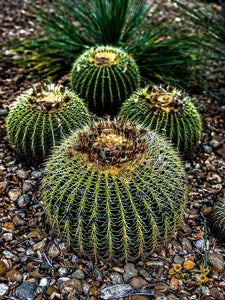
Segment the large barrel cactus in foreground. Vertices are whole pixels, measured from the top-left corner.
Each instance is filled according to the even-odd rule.
[[[132,121],[134,121],[163,134],[171,140],[172,142],[184,156],[191,154],[198,145],[201,135],[201,118],[196,108],[190,98],[186,96],[179,90],[170,86],[160,86],[158,87],[149,85],[149,86],[136,92],[128,99],[124,103],[120,112],[120,115],[127,118]]]
[[[131,93],[137,89],[139,85],[140,79],[138,68],[134,60],[124,51],[114,47],[106,46],[104,47],[91,48],[79,57],[74,64],[71,74],[71,85],[74,90],[78,94],[88,102],[89,109],[93,112],[99,115],[106,113],[114,115],[118,112],[124,100],[131,95]]]
[[[50,153],[52,146],[56,145],[62,137],[69,134],[74,129],[82,127],[90,122],[90,118],[86,107],[81,99],[72,92],[60,85],[49,84],[49,85],[38,86],[30,89],[20,96],[13,104],[10,110],[7,120],[7,128],[8,136],[11,142],[15,147],[19,154],[34,162],[39,163]]]
[[[93,123],[82,131],[77,131],[56,148],[45,168],[46,175],[43,179],[43,197],[42,201],[53,225],[72,247],[81,254],[95,256],[95,259],[99,258],[120,259],[139,256],[150,252],[157,246],[161,244],[173,233],[181,219],[186,199],[186,184],[185,173],[177,154],[165,140],[154,132],[146,130],[122,119],[111,121],[101,121],[97,123]]]

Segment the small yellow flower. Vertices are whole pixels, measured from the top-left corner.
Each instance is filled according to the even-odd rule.
[[[208,279],[205,274],[200,274],[199,279],[200,282],[204,282],[208,280]]]
[[[175,271],[176,272],[180,272],[182,268],[183,267],[179,264],[175,264],[173,267],[173,268]]]
[[[201,271],[206,275],[208,275],[210,271],[210,269],[209,268],[205,268]]]
[[[173,269],[170,269],[169,272],[170,275],[174,275],[175,273]]]

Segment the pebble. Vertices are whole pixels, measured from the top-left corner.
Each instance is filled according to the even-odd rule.
[[[210,263],[218,272],[222,272],[224,268],[225,263],[224,260],[223,256],[221,254],[217,253],[209,253],[208,255],[208,259]]]
[[[60,267],[57,271],[60,276],[62,276],[68,273],[68,269],[65,267]]]
[[[49,256],[55,258],[53,257],[57,257],[60,253],[60,251],[59,250],[55,244],[52,244],[49,249]]]
[[[96,267],[94,270],[94,275],[96,280],[99,281],[102,279],[103,275],[100,269]]]
[[[28,204],[29,204],[30,200],[30,198],[28,194],[24,194],[20,196],[19,196],[17,200],[17,203],[18,207],[22,208]]]
[[[88,295],[90,287],[91,287],[91,285],[87,283],[84,283],[83,286],[83,291],[85,295]]]
[[[150,298],[148,296],[144,295],[132,294],[132,297],[128,296],[123,299],[126,300],[132,300],[130,299],[135,300],[149,300]]]
[[[124,269],[116,266],[111,269],[114,271],[120,273],[124,273]]]
[[[28,178],[29,172],[28,172],[24,170],[17,170],[16,173],[17,178],[23,180],[24,180]]]
[[[34,182],[30,180],[25,180],[23,184],[22,189],[23,193],[27,193],[33,190],[34,184]]]
[[[167,293],[169,289],[169,287],[166,283],[162,282],[157,282],[155,285],[155,293]]]
[[[11,259],[16,262],[20,261],[19,260],[19,259],[16,255],[11,252],[7,250],[4,250],[3,253],[6,259]]]
[[[180,255],[175,255],[174,258],[174,263],[177,264],[182,264],[184,261],[185,260],[184,257],[178,256]]]
[[[13,233],[9,232],[6,233],[5,232],[2,236],[2,240],[3,239],[6,241],[12,241],[13,239]]]
[[[13,222],[16,226],[20,226],[25,224],[26,223],[25,220],[24,220],[20,217],[17,215],[16,214],[13,218]]]
[[[212,288],[210,291],[210,295],[216,300],[224,300],[224,297],[222,293],[216,288]]]
[[[6,181],[2,182],[0,184],[0,194],[6,193],[5,192],[8,186],[8,182]]]
[[[101,298],[106,300],[109,299],[118,298],[122,297],[134,289],[133,288],[130,284],[115,284],[117,285],[112,285],[108,286],[101,290]]]
[[[31,178],[33,179],[37,179],[41,178],[42,174],[40,171],[32,171],[31,174]]]
[[[197,249],[202,250],[205,246],[205,241],[202,239],[200,239],[194,242]]]
[[[45,239],[43,239],[43,240],[33,245],[33,250],[35,251],[44,247],[45,245]]]
[[[8,193],[8,197],[9,195],[10,200],[15,201],[19,198],[18,197],[22,194],[22,192],[20,188],[15,188],[11,189]]]
[[[160,294],[162,295],[157,295],[155,296],[155,300],[167,300],[168,298],[164,295]]]
[[[135,276],[134,278],[133,276],[130,282],[130,285],[134,287],[132,288],[139,289],[140,289],[147,285],[149,283],[146,280],[139,276]]]
[[[109,277],[111,280],[112,284],[121,284],[123,282],[123,278],[122,275],[116,272],[112,272]]]
[[[4,275],[5,274],[7,270],[7,266],[6,265],[3,261],[0,260],[0,276]]]
[[[16,295],[19,299],[20,300],[33,300],[35,298],[36,286],[34,283],[27,281],[26,281],[21,284],[21,285],[16,288]]]
[[[83,288],[81,282],[79,280],[75,279],[70,279],[64,282],[60,285],[60,290],[66,289],[65,290],[70,292],[75,289],[80,293],[84,292],[83,291]]]
[[[142,268],[142,269],[139,270],[139,274],[143,276],[145,279],[150,281],[151,280],[151,276],[146,270]]]
[[[145,265],[148,269],[149,268],[153,266],[162,266],[165,264],[161,261],[147,261],[146,263],[145,261]]]
[[[208,154],[210,154],[212,151],[212,147],[207,145],[202,145],[203,149],[204,152]]]
[[[125,263],[124,269],[123,278],[126,283],[130,278],[131,278],[135,276],[137,276],[138,271],[137,270],[135,267],[136,266],[132,263],[127,263],[126,265]]]
[[[214,148],[219,148],[221,146],[221,142],[220,142],[217,140],[213,139],[209,141],[209,145],[213,147]]]
[[[21,282],[23,279],[23,275],[20,271],[15,269],[12,269],[6,273],[6,277],[12,281],[13,283],[14,281]]]
[[[3,108],[1,108],[0,111],[0,116],[6,116],[8,114],[8,110]]]
[[[41,278],[39,282],[39,286],[40,286],[44,288],[50,287],[49,286],[49,279],[46,277],[42,277],[44,278]]]
[[[85,279],[85,275],[83,271],[79,269],[77,270],[76,271],[72,273],[71,277],[79,280]]]
[[[9,287],[5,284],[4,283],[0,283],[0,300],[4,300],[7,295],[9,291]]]
[[[188,252],[191,252],[192,251],[192,247],[191,243],[188,239],[184,237],[183,239],[182,237],[182,242],[181,240],[182,246],[184,249],[185,250]]]

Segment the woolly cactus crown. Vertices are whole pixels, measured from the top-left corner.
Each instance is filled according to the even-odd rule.
[[[161,244],[173,233],[181,217],[186,202],[186,186],[185,173],[180,161],[175,152],[167,142],[155,133],[123,120],[116,120],[112,121],[101,121],[74,133],[55,150],[46,165],[46,176],[43,180],[43,203],[50,217],[51,222],[72,246],[81,254],[104,258],[117,259],[140,256],[144,253],[148,253]]]
[[[122,103],[126,98],[130,96],[132,92],[138,88],[140,80],[138,68],[134,60],[124,51],[114,47],[108,46],[91,48],[79,57],[74,64],[71,74],[71,86],[82,98],[86,100],[91,111],[99,115],[104,113],[117,114]]]
[[[180,90],[177,89],[170,86],[160,86],[158,87],[149,85],[149,86],[134,93],[130,98],[126,100],[121,109],[120,115],[138,123],[142,124],[147,127],[163,134],[170,139],[183,155],[187,155],[193,152],[199,142],[201,135],[201,121],[200,116],[191,99]]]
[[[48,84],[50,85],[43,84],[45,85],[39,85],[28,90],[15,101],[11,107],[7,120],[7,131],[10,140],[15,147],[19,154],[33,160],[33,162],[40,163],[50,152],[52,147],[56,145],[62,137],[70,133],[70,131],[88,124],[90,120],[88,112],[82,100],[72,92],[60,85]]]

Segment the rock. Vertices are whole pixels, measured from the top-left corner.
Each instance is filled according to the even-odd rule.
[[[155,300],[165,300],[169,299],[165,296],[167,295],[159,294],[161,295],[156,295],[155,298]]]
[[[185,260],[184,257],[178,256],[180,255],[175,255],[174,258],[174,263],[177,264],[182,264],[184,261]]]
[[[33,190],[34,186],[34,182],[31,180],[25,180],[22,187],[22,190],[24,194],[29,192]]]
[[[0,276],[4,275],[5,274],[7,270],[7,266],[6,265],[3,261],[0,260]]]
[[[197,249],[202,250],[205,246],[205,241],[202,239],[198,239],[200,240],[195,241],[195,245]]]
[[[28,178],[29,172],[26,171],[21,169],[22,170],[18,170],[16,171],[16,175],[18,179],[24,180]]]
[[[95,286],[91,286],[89,289],[89,293],[88,294],[89,296],[93,296],[95,300],[96,296],[97,298],[98,292],[98,288]]]
[[[185,270],[190,270],[194,268],[195,267],[195,263],[194,262],[190,260],[186,260],[185,262],[184,260],[183,267]]]
[[[215,139],[213,139],[209,141],[209,145],[213,147],[214,148],[219,148],[221,146],[221,142]]]
[[[68,249],[68,245],[64,242],[60,243],[59,246],[60,250],[65,251],[69,250]]]
[[[100,281],[102,279],[103,275],[100,269],[96,267],[94,269],[94,276],[97,281]]]
[[[216,300],[224,300],[224,297],[222,293],[216,288],[212,288],[211,290],[210,288],[210,295]]]
[[[88,295],[90,287],[91,287],[91,285],[87,283],[84,283],[83,286],[83,291],[85,295]]]
[[[149,268],[153,266],[162,266],[165,264],[161,261],[147,261],[146,263],[145,261],[145,265],[148,269]]]
[[[150,298],[148,296],[144,295],[137,295],[139,294],[135,295],[136,294],[133,295],[132,293],[132,297],[127,296],[127,297],[124,298],[124,300],[131,300],[129,299],[136,300],[149,300]]]
[[[123,278],[126,283],[131,277],[137,276],[137,272],[138,272],[136,268],[135,270],[135,265],[132,263],[128,263],[124,266],[124,269]]]
[[[6,259],[10,259],[16,262],[20,261],[19,260],[19,259],[16,255],[11,252],[7,250],[4,250],[3,253]]]
[[[84,292],[83,291],[83,288],[81,282],[79,280],[75,279],[70,279],[68,280],[67,280],[60,285],[60,290],[66,289],[66,290],[70,292],[75,289],[80,293]]]
[[[116,272],[112,272],[109,277],[110,278],[112,283],[115,284],[120,284],[123,282],[123,278],[122,275]]]
[[[50,247],[48,253],[49,251],[49,256],[55,258],[53,257],[57,257],[60,253],[59,249],[57,248],[55,244],[52,244]]]
[[[117,285],[112,285],[108,286],[101,290],[101,298],[106,300],[108,299],[119,298],[124,296],[128,293],[133,290],[133,287],[131,285],[127,284],[115,284]]]
[[[167,295],[167,300],[180,300],[180,298],[179,298],[175,295],[172,293],[171,293]]]
[[[220,148],[220,149],[215,151],[217,155],[218,155],[225,159],[225,148]]]
[[[155,293],[167,293],[169,289],[169,287],[166,283],[162,282],[157,282],[155,285]]]
[[[72,273],[71,277],[79,280],[85,279],[85,275],[83,271],[79,269],[77,270],[76,271]]]
[[[43,239],[43,240],[33,245],[33,250],[35,251],[40,249],[44,247],[45,245],[45,239]]]
[[[0,182],[0,194],[4,194],[8,186],[8,182],[6,181],[2,181],[4,182]]]
[[[7,295],[9,291],[9,287],[5,284],[4,283],[0,283],[0,300],[4,300]]]
[[[47,272],[46,267],[45,269],[44,265],[42,266],[39,262],[33,261],[31,261],[27,263],[26,267],[28,272],[29,272],[30,276],[34,277],[35,278],[41,278],[45,276]]]
[[[19,198],[18,196],[17,203],[18,207],[21,208],[22,208],[30,203],[30,198],[28,194],[25,194],[21,195]]]
[[[26,281],[21,284],[21,285],[16,288],[16,296],[17,296],[19,300],[33,300],[35,298],[36,286],[35,284],[28,281]]]
[[[191,252],[192,251],[192,247],[191,243],[188,239],[184,237],[183,239],[182,237],[182,241],[181,241],[183,249],[187,251],[187,252]]]
[[[40,171],[34,170],[36,171],[32,171],[31,174],[31,179],[38,179],[42,177],[42,173]]]
[[[47,296],[51,296],[54,292],[57,293],[58,291],[58,289],[56,287],[52,286],[51,286],[47,288],[46,293]]]
[[[203,149],[204,152],[208,154],[210,154],[212,151],[212,147],[207,145],[202,145]]]
[[[1,108],[0,111],[0,116],[6,116],[8,114],[8,110],[4,108]]]
[[[151,280],[151,275],[143,268],[139,270],[139,274],[143,276],[146,280]]]
[[[134,278],[133,276],[130,282],[130,285],[134,287],[136,289],[140,289],[147,285],[149,283],[146,280],[139,276],[135,276]]]
[[[9,279],[11,280],[9,281],[15,282],[13,281],[21,282],[23,279],[23,275],[20,271],[15,269],[12,269],[6,273],[6,277]]]
[[[24,220],[20,217],[17,215],[16,214],[13,218],[13,222],[16,226],[20,226],[25,224],[26,223],[25,220]]]
[[[222,272],[224,268],[225,263],[224,260],[223,256],[221,254],[217,253],[209,253],[208,255],[208,259],[210,263],[213,267],[215,269],[219,272]]]
[[[12,241],[13,239],[13,233],[9,232],[8,233],[4,233],[2,236],[2,240],[3,239],[6,241]]]
[[[62,276],[68,273],[68,269],[65,267],[60,267],[57,271],[60,276]]]
[[[114,271],[120,273],[124,273],[124,269],[116,266],[111,269]]]
[[[45,288],[49,287],[49,279],[46,277],[44,277],[40,279],[39,284],[40,287]]]
[[[22,192],[20,188],[15,188],[11,189],[8,193],[8,197],[9,195],[10,200],[15,201],[19,198],[18,197],[22,194]]]

